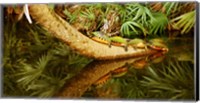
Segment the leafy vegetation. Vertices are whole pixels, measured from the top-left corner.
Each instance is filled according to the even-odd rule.
[[[168,65],[162,68],[158,68],[162,70],[155,70],[150,67],[148,68],[150,76],[143,76],[144,80],[141,81],[142,85],[147,88],[150,90],[148,91],[153,97],[157,97],[158,96],[159,98],[168,99],[168,98],[172,100],[179,99],[194,99],[194,79],[193,75],[194,71],[193,70],[193,66],[191,66],[190,62],[169,61]]]
[[[168,24],[168,19],[166,15],[161,13],[154,13],[153,15],[155,19],[154,19],[150,22],[151,26],[150,32],[151,34],[156,35],[157,33],[164,34],[164,31],[163,31]]]
[[[140,33],[138,29],[137,28],[141,29],[146,37],[146,32],[144,28],[143,29],[142,25],[139,24],[139,23],[131,21],[128,21],[126,22],[122,25],[121,30],[122,36],[126,36],[130,37],[131,34],[135,34],[139,35]]]
[[[75,26],[78,30],[82,29],[86,30],[88,36],[91,32],[100,31],[106,31],[104,35],[112,34],[114,31],[119,33],[115,34],[116,35],[129,38],[134,37],[140,37],[144,36],[145,37],[149,35],[166,35],[165,31],[177,30],[181,32],[181,34],[185,34],[192,30],[192,27],[194,27],[195,15],[195,9],[194,11],[195,6],[194,3],[165,2],[159,2],[155,3],[140,3],[118,4],[94,4],[76,5],[66,8],[62,9],[66,15],[68,19],[67,21],[72,22],[70,21],[75,20],[72,24],[81,23],[79,22],[84,23],[80,26],[81,25],[75,25]],[[180,11],[183,10],[188,4],[190,8],[186,11],[188,12],[184,12]],[[80,16],[79,18],[75,18],[75,17]],[[74,14],[73,16],[68,14]],[[116,24],[117,21],[120,24]],[[106,29],[112,29],[114,30],[108,30]],[[78,8],[80,9],[76,10],[74,10]],[[118,28],[117,29],[113,29],[114,28]]]
[[[188,33],[194,25],[195,24],[195,11],[191,11],[191,12],[186,13],[182,15],[171,20],[171,22],[179,21],[175,23],[174,24],[173,26],[175,26],[175,28],[182,29],[181,32],[181,34]],[[190,19],[193,18],[194,18],[194,19]]]
[[[75,53],[64,43],[53,37],[46,31],[37,25],[33,24],[31,25],[26,22],[25,18],[15,19],[15,16],[21,14],[11,8],[5,7],[4,10],[5,15],[4,20],[3,45],[3,56],[2,60],[3,76],[3,97],[51,97],[63,86],[65,82],[74,76],[92,60]],[[64,5],[60,6],[54,5],[49,5],[50,9],[62,17],[81,32],[89,36],[92,32],[96,32],[100,31],[109,36],[117,35],[118,36],[130,38],[139,37],[147,37],[151,36],[155,37],[160,36],[167,36],[166,31],[178,30],[183,35],[193,30],[195,22],[195,16],[194,3],[162,2],[157,2],[155,3],[141,3],[119,4],[84,4]],[[194,62],[186,61],[180,61],[172,59],[169,59],[159,65],[153,64],[142,70],[136,70],[131,67],[126,75],[118,78],[112,78],[103,89],[108,88],[108,90],[113,89],[117,95],[117,98],[134,99],[169,99],[173,100],[182,99],[194,99],[194,77],[193,79],[194,71]],[[89,90],[84,96],[88,93],[90,97],[96,97]],[[181,11],[187,7],[191,8],[185,11]]]
[[[4,24],[5,24],[3,39],[3,66],[2,64],[3,70],[3,76],[4,80],[3,91],[3,96],[28,96],[51,97],[57,91],[62,87],[66,80],[71,78],[77,73],[87,64],[91,61],[91,60],[73,52],[66,44],[61,42],[54,38],[46,31],[35,25],[31,25],[26,22],[22,21],[17,22],[13,22],[9,19],[7,19]],[[11,25],[12,29],[10,31],[9,29]]]

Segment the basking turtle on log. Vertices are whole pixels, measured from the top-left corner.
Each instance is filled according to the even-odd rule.
[[[43,27],[43,28],[52,33],[52,35],[58,38],[67,44],[71,48],[79,53],[80,54],[89,57],[99,60],[111,60],[123,58],[127,58],[143,56],[145,55],[154,53],[157,50],[151,49],[147,49],[149,50],[143,49],[131,49],[133,48],[129,46],[126,48],[127,50],[118,46],[114,46],[111,48],[110,48],[106,45],[95,41],[88,37],[84,35],[74,28],[68,23],[51,10],[49,9],[47,5],[43,4],[36,4],[34,5],[29,5],[29,8],[30,14],[35,21],[37,23]]]

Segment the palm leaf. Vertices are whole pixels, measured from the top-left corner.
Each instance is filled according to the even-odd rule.
[[[140,24],[136,22],[130,21],[126,21],[128,22],[123,23],[120,30],[122,34],[122,36],[123,36],[138,35],[140,30],[141,31],[142,31],[146,37],[146,32],[144,27]],[[131,34],[133,32],[136,34]]]
[[[168,23],[168,19],[167,16],[161,13],[154,13],[154,15],[153,15],[155,19],[152,19],[150,23],[151,23],[150,30],[150,34],[161,34],[165,31],[164,30]]]
[[[182,34],[187,33],[192,29],[190,28],[194,27],[195,21],[195,13],[196,15],[195,11],[191,11],[191,12],[186,13],[171,20],[170,22],[172,22],[173,26],[180,29],[182,28],[181,33]]]
[[[169,15],[170,15],[171,12],[174,8],[175,12],[177,8],[179,3],[177,2],[166,2],[165,4],[164,2],[163,8],[165,9],[167,17]]]

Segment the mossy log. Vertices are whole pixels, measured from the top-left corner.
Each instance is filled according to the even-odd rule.
[[[139,49],[134,49],[130,47],[128,47],[128,51],[125,51],[124,48],[115,46],[112,46],[110,49],[108,46],[94,41],[89,38],[81,33],[64,20],[60,17],[53,11],[49,9],[47,5],[43,4],[32,4],[34,5],[29,5],[29,8],[30,14],[35,21],[37,23],[40,25],[45,29],[53,34],[53,36],[54,36],[63,41],[71,48],[76,51],[80,54],[85,56],[99,60],[107,60],[125,58],[137,57],[142,56],[148,54],[152,51],[151,50]]]

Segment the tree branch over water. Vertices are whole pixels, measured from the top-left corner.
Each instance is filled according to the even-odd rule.
[[[136,50],[130,47],[128,47],[128,51],[125,51],[124,48],[115,46],[113,46],[110,48],[106,45],[96,42],[92,40],[78,31],[74,28],[68,23],[57,15],[52,11],[49,9],[47,5],[43,4],[37,4],[33,5],[30,5],[29,9],[32,17],[35,21],[35,22],[39,24],[45,29],[53,34],[53,36],[54,36],[63,41],[73,49],[82,55],[96,59],[101,60],[107,60],[124,58],[137,57],[142,56],[148,54],[152,52],[151,50],[138,49]]]

